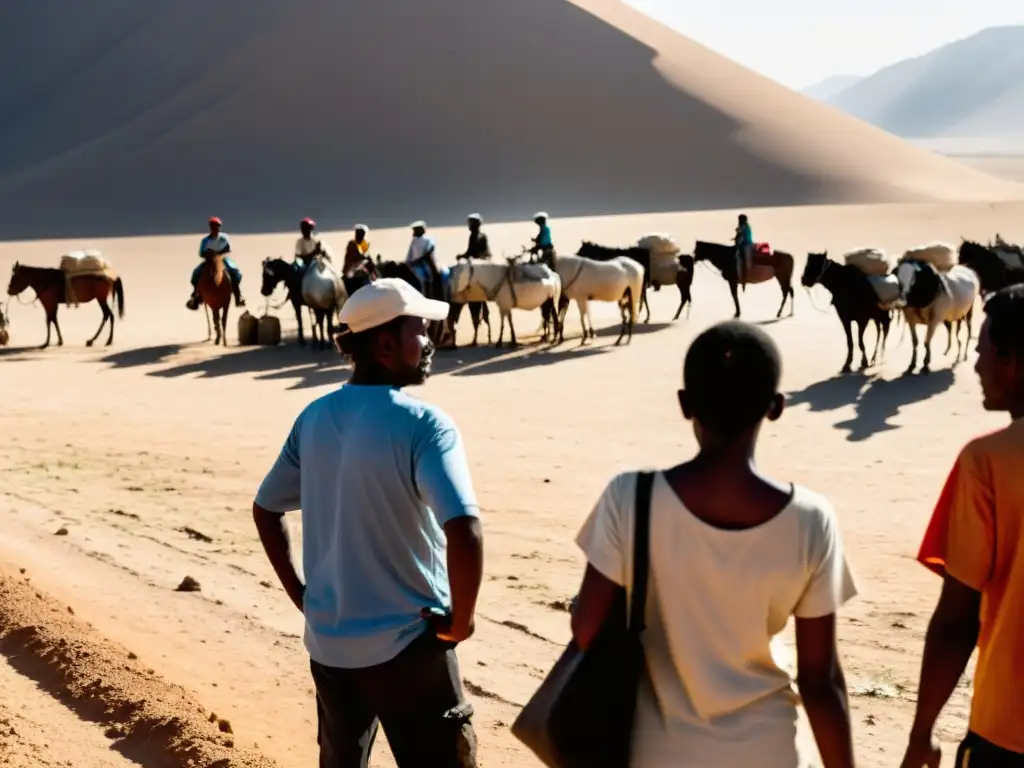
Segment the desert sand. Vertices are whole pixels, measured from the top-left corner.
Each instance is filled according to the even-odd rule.
[[[252,495],[300,408],[344,380],[349,370],[336,355],[294,347],[215,349],[206,343],[203,317],[184,308],[196,237],[88,241],[109,256],[124,277],[128,311],[109,350],[83,348],[100,318],[95,304],[62,313],[66,347],[37,351],[44,327],[40,308],[11,302],[12,347],[3,351],[0,385],[1,558],[5,564],[0,632],[11,669],[0,667],[0,684],[19,704],[5,704],[0,740],[18,766],[61,764],[57,725],[72,717],[52,697],[81,713],[72,736],[90,760],[73,765],[121,765],[152,714],[131,715],[109,739],[68,689],[94,678],[103,682],[83,695],[187,702],[184,740],[223,747],[207,721],[210,712],[230,722],[239,766],[266,758],[285,768],[310,765],[315,755],[315,714],[298,613],[290,606],[263,557],[249,514]],[[578,586],[583,564],[571,540],[605,483],[620,469],[667,465],[694,450],[694,439],[674,406],[685,345],[701,328],[731,315],[727,287],[717,274],[701,266],[695,278],[693,315],[669,324],[679,299],[673,289],[652,294],[652,322],[639,328],[630,345],[613,349],[616,309],[598,304],[595,322],[610,329],[581,349],[574,308],[564,347],[508,352],[485,347],[437,353],[434,376],[417,394],[448,409],[464,431],[485,520],[487,562],[477,635],[462,648],[463,674],[475,704],[484,766],[534,766],[507,728],[569,637],[566,602]],[[784,351],[788,413],[766,428],[759,459],[770,471],[828,494],[838,511],[862,594],[841,615],[841,640],[853,701],[860,765],[895,765],[911,715],[924,632],[939,582],[912,559],[947,469],[964,441],[1003,420],[981,410],[972,357],[954,371],[937,340],[938,368],[930,377],[899,377],[909,358],[909,339],[891,338],[886,364],[865,374],[835,377],[845,355],[844,339],[824,293],[798,291],[795,317],[773,322],[780,295],[775,283],[750,287],[742,298],[746,320],[763,323]],[[998,230],[1019,241],[1024,203],[791,208],[749,211],[757,237],[794,253],[871,244],[895,251],[932,238],[985,237]],[[555,241],[574,248],[583,237],[623,244],[648,231],[668,231],[685,246],[696,238],[727,239],[733,212],[555,221]],[[259,311],[254,280],[261,258],[287,252],[293,234],[235,237],[251,307]],[[52,664],[18,661],[45,654],[46,646],[29,648],[20,634],[27,625],[93,652],[55,676]],[[67,242],[0,244],[0,272],[13,262],[52,263]],[[940,734],[949,746],[964,732],[969,676],[943,717]],[[532,233],[530,224],[507,224],[488,228],[498,251],[513,252]],[[404,230],[371,233],[373,252],[398,253],[408,237]],[[463,245],[461,229],[434,232],[445,255]],[[519,332],[529,338],[540,317],[517,313]],[[175,592],[186,574],[200,582],[201,592]],[[104,689],[111,677],[131,676],[114,695]],[[391,766],[383,741],[375,765]],[[295,322],[282,312],[286,334]]]

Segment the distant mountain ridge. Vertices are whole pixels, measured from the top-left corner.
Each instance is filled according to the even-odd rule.
[[[819,101],[828,102],[864,79],[864,76],[856,75],[833,75],[821,81],[802,90],[803,94]]]
[[[820,99],[849,114],[899,136],[909,138],[1024,138],[1024,25],[989,28],[969,37],[943,46],[925,55],[899,62]]]

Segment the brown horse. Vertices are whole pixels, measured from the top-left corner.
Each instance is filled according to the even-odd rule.
[[[8,288],[8,295],[16,296],[31,287],[45,310],[47,323],[47,336],[42,348],[49,347],[51,335],[50,324],[56,329],[59,346],[64,344],[57,317],[59,304],[68,303],[66,293],[69,282],[76,303],[87,303],[93,300],[97,301],[103,313],[103,319],[95,335],[85,343],[92,347],[109,319],[110,327],[106,345],[111,345],[114,333],[114,313],[106,301],[112,293],[118,310],[118,317],[124,318],[124,293],[121,279],[93,274],[84,274],[71,277],[69,281],[62,269],[25,266],[15,262]]]
[[[208,329],[207,342],[211,337],[210,315],[212,310],[213,325],[216,330],[215,345],[223,343],[227,347],[227,321],[233,290],[232,283],[225,267],[223,254],[212,254],[205,257],[198,279],[198,289],[206,314]]]
[[[747,284],[756,284],[776,279],[782,291],[782,301],[776,316],[780,318],[788,298],[790,302],[790,317],[795,313],[794,301],[795,293],[793,286],[794,262],[793,255],[780,251],[773,251],[769,253],[754,253],[752,266],[747,276]],[[739,282],[737,249],[735,245],[726,245],[701,241],[697,241],[693,256],[695,262],[708,261],[717,268],[728,283],[735,307],[735,318],[740,318],[741,312],[737,289]]]

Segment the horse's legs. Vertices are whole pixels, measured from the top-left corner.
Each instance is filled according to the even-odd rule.
[[[952,348],[953,334],[953,323],[949,321],[944,321],[944,324],[947,331],[948,340],[947,343],[947,347],[943,355],[948,355]],[[959,333],[959,330],[956,332]],[[959,343],[959,336],[958,341]]]
[[[908,374],[913,374],[917,363],[918,340],[918,336],[915,323],[911,321],[911,319],[905,317],[906,326],[909,327],[912,346],[912,351],[911,362],[906,372]]]
[[[852,369],[853,350],[852,325],[852,321],[845,317],[840,317],[844,332],[846,337],[848,354],[842,369],[842,373],[849,373]]]
[[[297,323],[297,328],[298,344],[301,346],[305,346],[305,342],[303,326],[302,311],[302,304],[293,301],[293,308],[295,312]]]
[[[64,343],[61,330],[59,325],[58,316],[59,304],[55,304],[53,308],[52,317],[52,321],[58,337],[58,346],[63,346]]]
[[[864,335],[866,331],[868,323],[868,320],[858,320],[857,324],[858,328],[858,339],[859,349],[861,353],[861,370],[864,370],[869,366],[864,343]]]
[[[740,318],[741,314],[740,304],[739,302],[737,290],[737,282],[733,279],[729,279],[729,285],[731,294],[735,307],[734,319]]]
[[[228,318],[230,307],[230,302],[223,308],[221,317],[222,341],[222,345],[226,347],[228,344],[227,336]]]
[[[580,316],[582,328],[581,345],[586,343],[588,336],[587,325],[586,321],[589,307],[587,300],[582,298],[577,299],[577,304]]]
[[[968,311],[965,317],[967,328],[967,335],[964,347],[964,361],[966,361],[969,351],[973,333],[972,331],[973,319],[973,305]]]
[[[782,302],[777,313],[776,318],[780,318],[784,309],[787,300],[789,296],[789,287],[784,283],[782,279],[777,276],[782,292]]]
[[[97,301],[101,309],[102,315],[101,323],[94,336],[85,342],[87,347],[91,347],[99,336],[107,322],[108,314],[111,319],[111,338],[113,331],[113,314],[110,310],[105,300],[101,299],[97,296]],[[108,339],[107,345],[111,344],[111,339]]]
[[[487,327],[488,339],[488,345],[492,344],[492,332],[489,317],[489,309],[487,303],[483,302],[481,305],[481,315]]]
[[[646,313],[644,322],[645,324],[650,322],[650,309],[648,301],[648,290],[647,292],[648,285],[645,280],[642,290],[641,302],[646,311]]]
[[[476,348],[478,345],[478,336],[482,310],[481,309],[482,305],[478,303],[470,303],[469,308],[471,319],[473,326],[474,334],[471,346]]]
[[[512,316],[509,310],[508,319],[509,326],[510,332],[510,348],[516,348],[519,346],[516,338]]]
[[[499,314],[500,320],[499,337],[497,341],[494,345],[497,349],[503,346],[503,339],[505,323],[506,310],[499,306]]]
[[[106,309],[110,324],[108,336],[106,343],[106,347],[112,344],[114,336],[115,316],[113,309],[104,302],[101,306]]]
[[[930,345],[939,324],[933,320],[928,325],[924,340],[925,352],[921,373],[930,373],[930,368],[931,354]]]
[[[44,303],[44,309],[46,320],[46,337],[45,341],[40,347],[44,349],[50,345],[51,337],[51,325],[55,320],[55,310],[51,310],[51,308]]]
[[[211,323],[210,310],[209,306],[204,303],[203,306],[208,329],[208,335],[206,341],[209,342],[213,336]]]

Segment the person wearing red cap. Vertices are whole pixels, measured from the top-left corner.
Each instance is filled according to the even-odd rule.
[[[296,241],[295,252],[295,264],[301,268],[310,260],[319,255],[324,255],[330,262],[330,257],[326,252],[320,238],[315,234],[316,222],[311,218],[306,217],[300,223],[301,237]]]
[[[221,231],[223,221],[218,217],[211,217],[208,222],[209,226],[209,233],[201,242],[199,252],[201,261],[192,272],[191,279],[193,293],[186,305],[190,310],[197,310],[201,302],[198,289],[199,276],[208,252],[217,255],[223,255],[225,268],[231,280],[236,306],[241,307],[245,306],[245,302],[240,293],[240,284],[242,277],[239,267],[229,255],[231,251],[231,245],[229,237]]]

